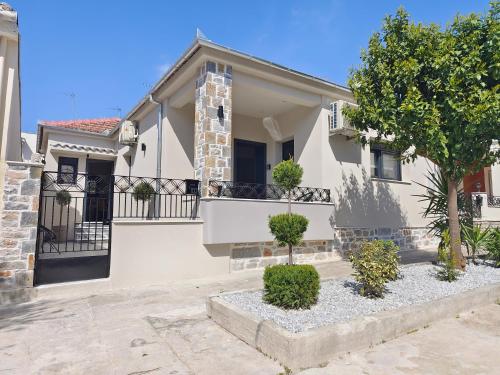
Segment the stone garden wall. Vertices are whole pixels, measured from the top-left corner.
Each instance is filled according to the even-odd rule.
[[[334,230],[334,246],[340,253],[345,254],[350,251],[358,249],[360,244],[365,241],[370,241],[375,239],[384,240],[392,240],[402,251],[409,250],[437,248],[440,240],[431,234],[426,227],[390,228],[362,228],[336,227]]]
[[[349,251],[358,249],[362,242],[377,239],[394,241],[400,247],[401,251],[423,249],[437,249],[440,240],[428,233],[428,229],[424,227],[412,228],[333,228],[334,240],[326,240],[304,241],[300,246],[294,247],[294,261],[298,264],[339,260],[346,256]],[[279,246],[272,242],[259,242],[257,243],[239,243],[230,245],[231,252],[230,268],[231,272],[263,268],[268,265],[288,263],[288,248]]]
[[[39,202],[40,184],[40,178],[43,166],[39,164],[34,164],[18,162],[7,162],[4,180],[4,190],[0,221],[0,304],[12,302],[19,302],[29,299],[32,293],[34,264]]]
[[[268,265],[279,264],[284,264],[288,262],[288,247],[279,247],[275,242],[259,242],[257,243],[243,243],[231,244],[231,255],[230,266],[231,272],[246,270],[263,268]],[[305,241],[299,246],[294,247],[293,255],[295,263],[300,264],[327,261],[340,260],[341,258],[338,252],[333,249],[333,241],[325,240],[316,240],[314,241]]]

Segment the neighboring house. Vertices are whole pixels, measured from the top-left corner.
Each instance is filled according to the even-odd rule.
[[[216,44],[204,39],[197,39],[178,61],[124,119],[105,119],[66,121],[43,121],[39,123],[37,151],[44,154],[46,175],[43,185],[48,198],[41,201],[43,229],[38,251],[61,254],[61,241],[64,251],[87,251],[102,257],[101,268],[93,277],[105,277],[110,268],[112,282],[118,285],[145,284],[185,278],[200,277],[262,267],[286,260],[286,250],[274,246],[267,224],[269,215],[287,211],[284,194],[272,184],[272,167],[291,156],[304,168],[303,188],[295,190],[292,210],[306,215],[310,222],[304,242],[295,252],[296,262],[311,262],[335,259],[347,251],[356,248],[360,241],[377,238],[394,240],[403,249],[435,248],[437,242],[428,232],[422,213],[425,205],[415,196],[426,191],[417,183],[427,183],[426,174],[434,166],[422,157],[410,164],[401,164],[397,154],[381,146],[363,147],[353,140],[354,133],[342,116],[341,106],[355,103],[348,88]],[[134,190],[140,183],[147,183],[160,193],[143,201],[138,200]],[[56,193],[62,189],[70,191],[73,197],[70,204],[59,206]],[[494,182],[491,191],[500,196],[500,183]],[[45,275],[39,283],[61,280]]]
[[[21,148],[22,160],[26,162],[30,162],[37,158],[39,154],[37,154],[36,150],[37,134],[31,133],[21,132]]]

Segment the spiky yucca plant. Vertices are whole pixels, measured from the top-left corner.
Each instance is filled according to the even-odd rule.
[[[484,250],[488,248],[489,244],[492,240],[492,233],[490,228],[482,229],[479,225],[475,225],[470,227],[466,226],[462,228],[462,234],[467,250],[468,256],[472,258],[472,262],[476,265],[476,253],[481,250]]]

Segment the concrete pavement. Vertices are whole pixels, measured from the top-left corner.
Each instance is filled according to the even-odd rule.
[[[0,374],[181,374],[277,374],[284,371],[282,366],[234,337],[206,317],[205,306],[206,296],[220,292],[259,287],[261,283],[261,272],[254,271],[229,275],[215,279],[200,280],[140,289],[101,291],[97,288],[50,288],[41,293],[39,298],[29,303],[0,308]],[[437,373],[470,374],[468,367],[488,374],[490,370],[498,370],[498,348],[500,344],[500,306],[495,305],[456,320],[437,323],[429,328],[376,347],[370,351],[355,353],[343,358],[334,358],[326,368],[307,370],[306,374],[349,373],[391,373],[420,374]],[[346,261],[320,264],[318,269],[322,277],[343,277],[351,273],[350,265]],[[411,253],[406,258],[412,260],[429,260],[429,254]],[[457,355],[450,349],[458,339],[463,340],[462,351]],[[465,334],[455,328],[458,323]]]

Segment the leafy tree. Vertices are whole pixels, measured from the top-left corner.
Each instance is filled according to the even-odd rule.
[[[359,138],[363,144],[390,140],[388,146],[400,151],[404,162],[414,161],[418,156],[425,157],[437,165],[447,180],[448,190],[447,208],[452,250],[458,267],[465,268],[465,261],[462,254],[457,202],[458,186],[465,176],[476,172],[500,159],[500,151],[491,151],[492,141],[499,136],[500,100],[499,86],[500,68],[500,42],[499,1],[493,1],[487,15],[458,16],[444,30],[434,24],[426,25],[412,23],[406,10],[400,9],[395,16],[386,16],[381,32],[377,32],[370,38],[368,48],[361,53],[361,66],[353,70],[349,79],[349,85],[359,106],[344,109],[345,114],[353,125],[360,131]]]
[[[276,215],[269,218],[269,227],[271,232],[274,236],[280,246],[288,245],[289,255],[289,265],[293,264],[293,246],[297,246],[302,240],[303,234],[307,229],[308,221],[304,216],[291,213],[291,196],[292,190],[300,184],[303,173],[303,168],[291,159],[279,163],[273,170],[273,178],[276,184],[287,191],[288,201],[288,213]]]

